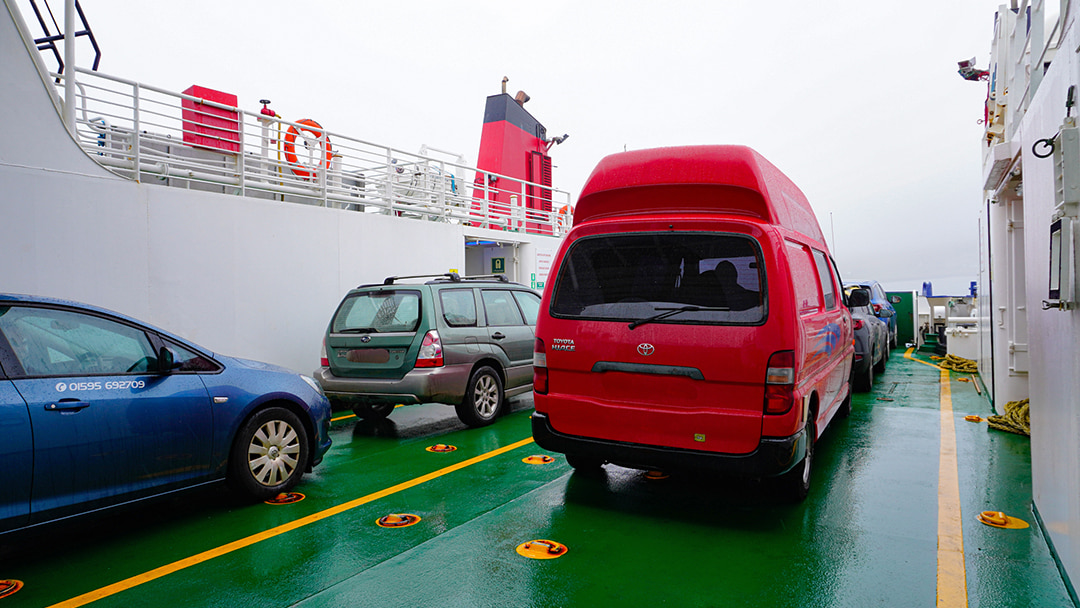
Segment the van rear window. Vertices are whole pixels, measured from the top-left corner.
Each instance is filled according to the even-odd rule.
[[[571,245],[558,272],[552,297],[551,314],[558,317],[632,322],[683,307],[696,307],[690,310],[675,312],[654,322],[682,324],[759,324],[766,317],[765,278],[759,245],[752,238],[736,234],[665,232],[661,233],[637,233],[584,237]]]

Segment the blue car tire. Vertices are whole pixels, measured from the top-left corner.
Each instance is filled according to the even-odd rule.
[[[230,457],[228,479],[234,488],[258,500],[268,500],[296,486],[307,468],[310,452],[308,435],[298,416],[290,410],[280,407],[270,407],[258,411],[242,425],[234,441]]]

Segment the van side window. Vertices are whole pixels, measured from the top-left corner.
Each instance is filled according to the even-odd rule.
[[[830,264],[824,253],[813,249],[813,253],[822,289],[822,291],[826,310],[834,310],[837,306],[837,301],[835,285],[831,271]]]
[[[809,249],[800,244],[787,241],[788,259],[791,270],[792,281],[796,299],[796,304],[800,314],[812,313],[818,311],[822,305],[818,283],[818,274]]]

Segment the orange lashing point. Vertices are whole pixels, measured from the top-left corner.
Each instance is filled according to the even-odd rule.
[[[378,526],[386,528],[395,528],[408,527],[422,520],[419,516],[412,514],[388,514],[378,519],[376,523]]]
[[[0,598],[8,597],[19,591],[23,586],[23,582],[18,580],[10,579],[0,580]]]
[[[971,422],[982,422],[983,419],[980,416],[976,415],[969,415],[964,417],[965,420]]]
[[[526,542],[520,545],[516,549],[517,553],[531,559],[552,559],[560,557],[568,551],[568,547],[555,541],[543,539],[539,539]]]
[[[438,453],[450,452],[454,451],[458,448],[452,445],[446,444],[437,444],[427,447],[426,451]]]
[[[644,475],[646,479],[653,481],[657,481],[667,479],[671,476],[661,471],[649,471]]]
[[[549,464],[555,461],[554,457],[547,455],[533,455],[525,458],[521,461],[528,464],[539,465]]]
[[[263,502],[267,504],[274,505],[285,505],[299,502],[305,499],[305,494],[294,492],[282,492],[272,499]]]
[[[1021,519],[1009,516],[1002,512],[998,511],[983,511],[977,515],[977,520],[986,525],[999,528],[1014,529],[1024,529],[1029,527],[1029,524]]]

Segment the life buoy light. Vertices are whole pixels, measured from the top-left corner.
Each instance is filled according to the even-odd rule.
[[[286,160],[292,165],[291,170],[298,176],[305,179],[309,179],[313,177],[320,166],[329,168],[333,156],[331,144],[328,137],[325,138],[324,150],[325,162],[316,162],[314,166],[299,162],[294,143],[302,130],[312,134],[322,147],[323,143],[323,131],[321,125],[312,119],[302,119],[297,121],[296,125],[290,125],[284,139],[283,151]],[[298,130],[297,125],[302,125]]]

